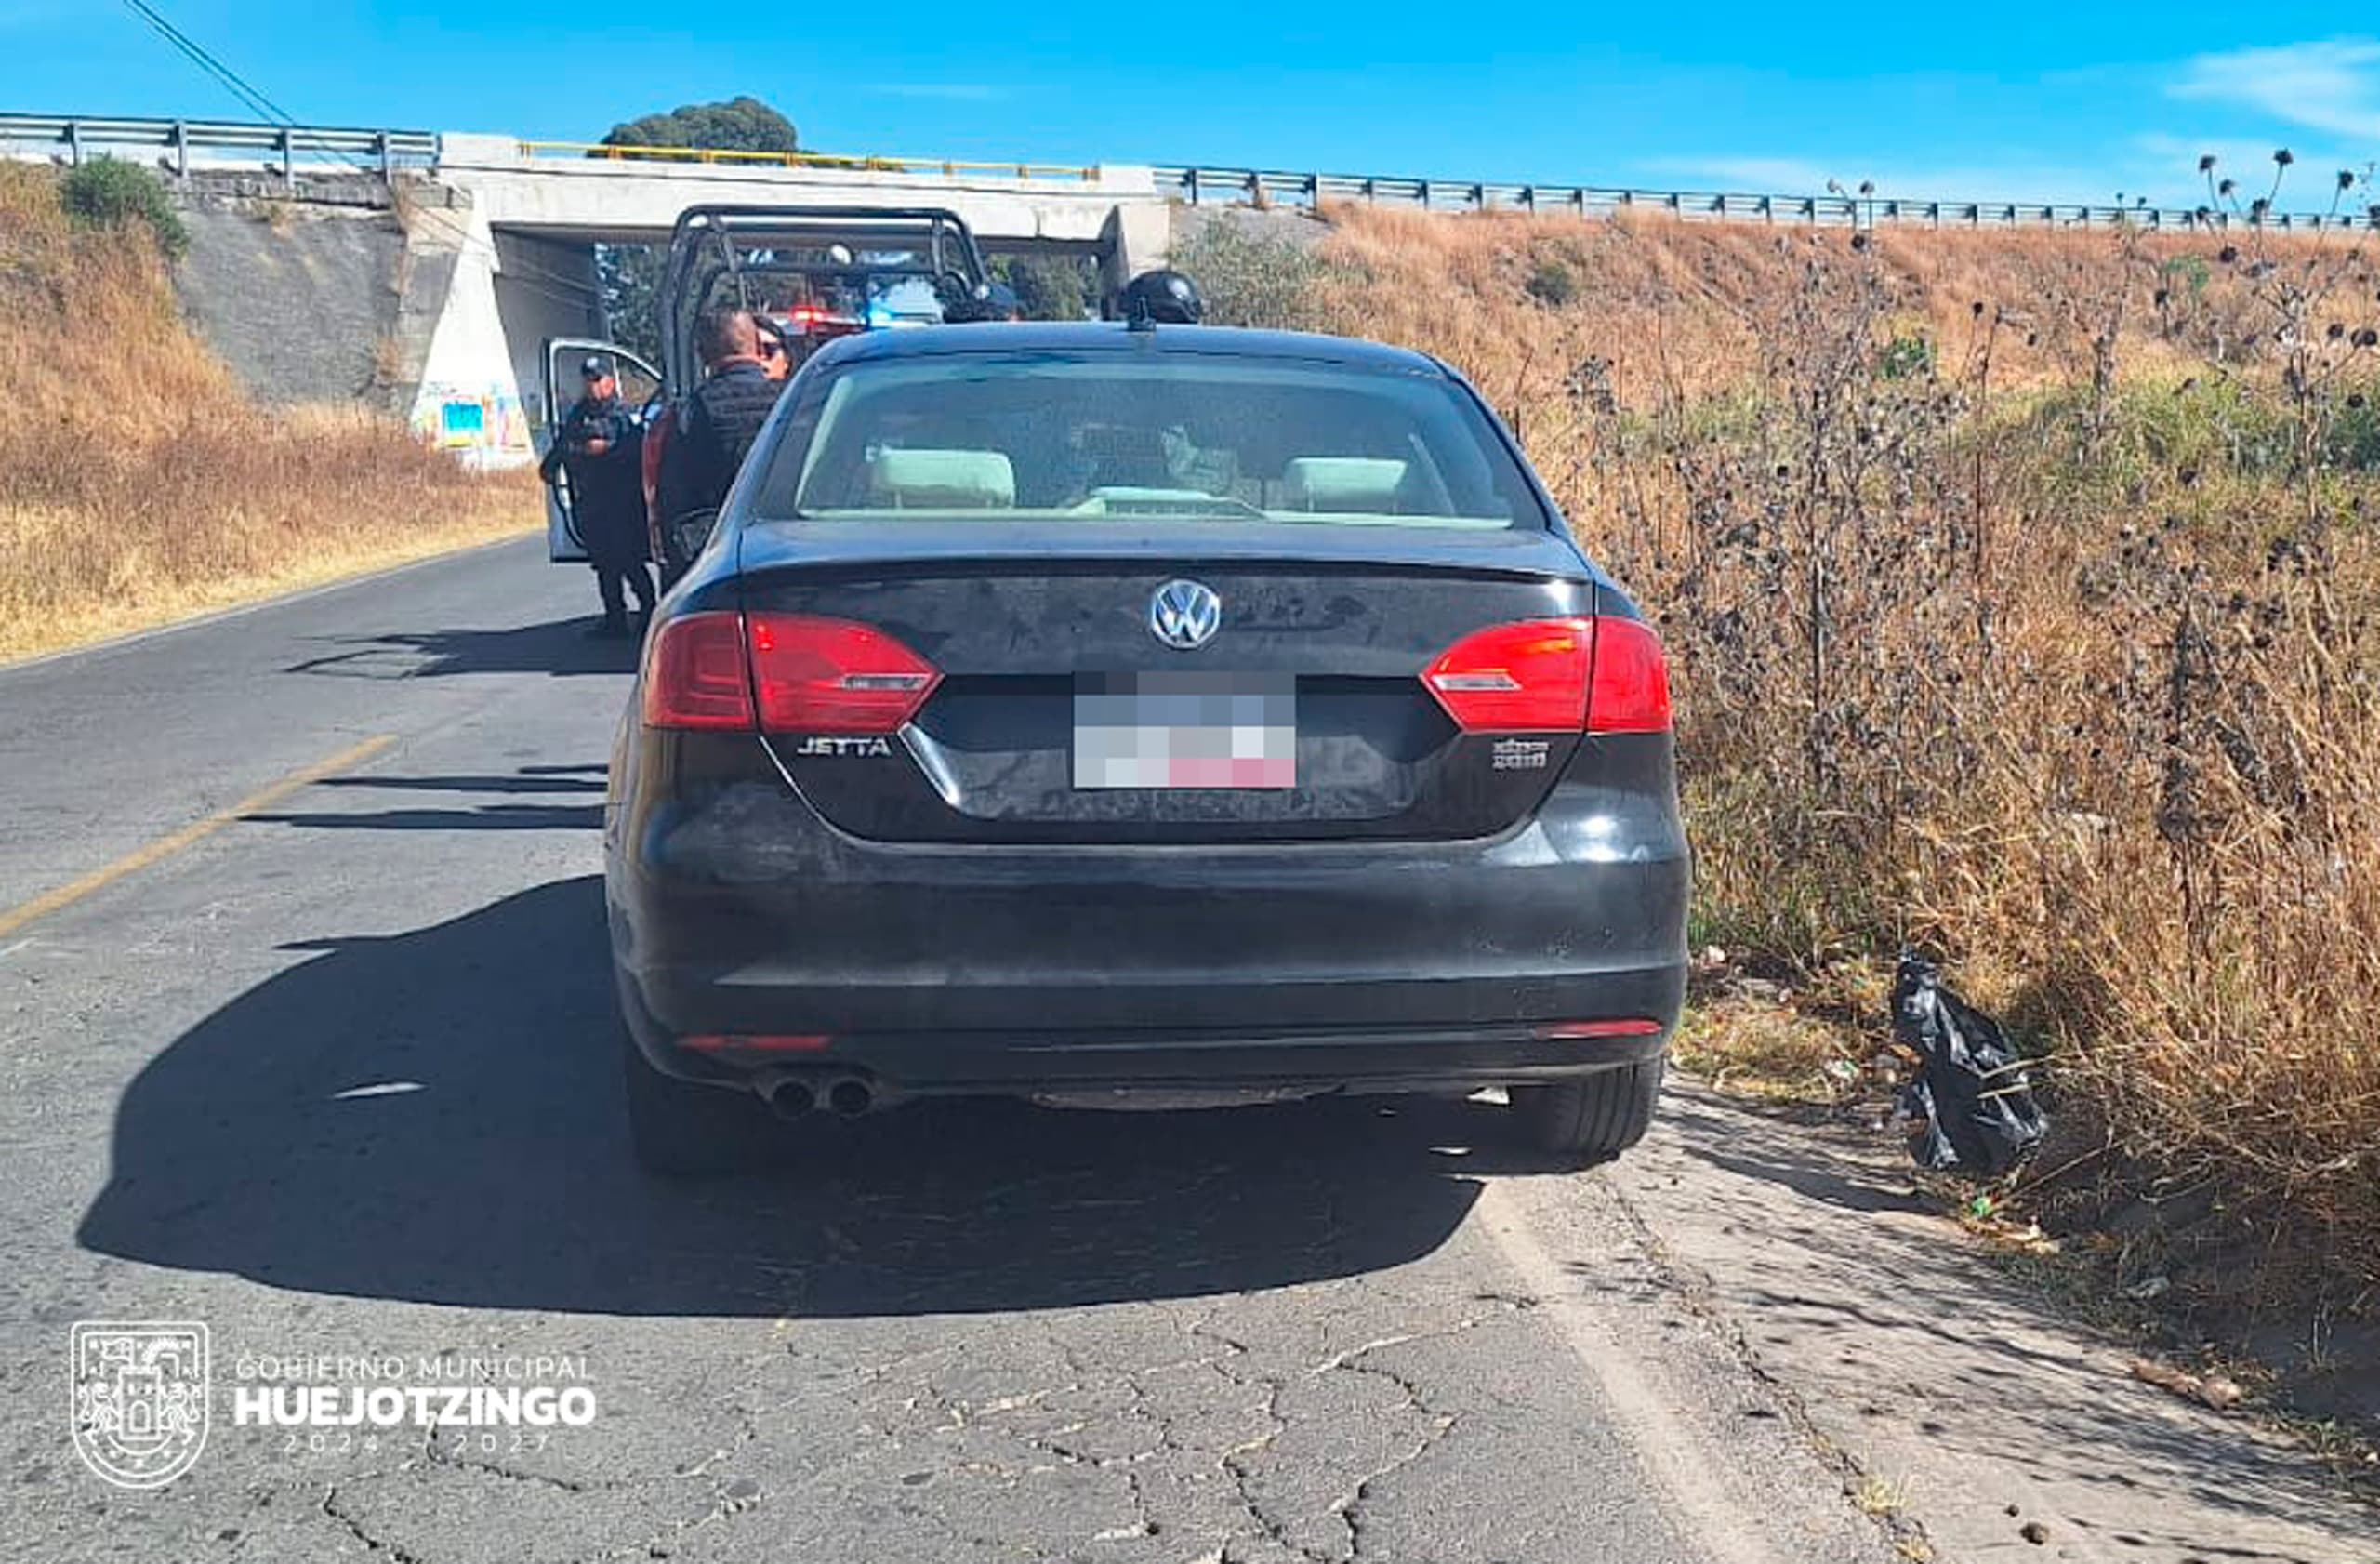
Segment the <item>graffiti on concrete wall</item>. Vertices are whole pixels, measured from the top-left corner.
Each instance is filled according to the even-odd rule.
[[[489,386],[464,386],[434,382],[423,384],[415,403],[411,421],[416,435],[440,449],[452,452],[468,462],[509,466],[530,459],[534,455],[528,422],[517,395],[509,390]]]

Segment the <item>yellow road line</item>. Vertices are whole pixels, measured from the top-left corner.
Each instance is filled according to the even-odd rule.
[[[395,735],[376,736],[279,780],[223,810],[216,812],[74,881],[0,914],[0,938],[172,855],[248,815],[264,810],[305,788],[370,759],[395,743]]]

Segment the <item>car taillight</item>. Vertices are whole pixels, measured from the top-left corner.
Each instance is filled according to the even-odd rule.
[[[874,627],[844,620],[800,616],[755,614],[748,616],[748,639],[760,723],[765,731],[828,735],[890,735],[915,716],[941,679],[939,671],[899,641]]]
[[[820,1052],[830,1046],[834,1039],[825,1034],[697,1034],[681,1037],[676,1040],[681,1048],[702,1053],[800,1053]]]
[[[1470,634],[1441,656],[1424,671],[1423,682],[1448,714],[1465,732],[1579,732],[1585,718],[1593,622],[1586,619],[1525,621],[1494,627]]]
[[[1656,1035],[1663,1029],[1660,1022],[1648,1018],[1623,1018],[1553,1023],[1538,1026],[1535,1033],[1541,1040],[1584,1040]]]
[[[668,619],[660,626],[652,646],[642,691],[642,719],[649,727],[692,729],[751,729],[754,725],[754,709],[741,616],[732,611],[707,611]]]
[[[1587,715],[1587,730],[1593,733],[1667,732],[1673,727],[1673,711],[1665,658],[1658,638],[1650,628],[1636,620],[1604,616],[1595,621],[1593,678]]]
[[[1521,621],[1481,630],[1457,643],[1424,670],[1423,683],[1457,724],[1467,733],[1631,732],[1667,731],[1672,722],[1665,666],[1658,641],[1645,626],[1630,618],[1602,617]]]
[[[912,719],[942,678],[939,671],[896,639],[863,623],[802,616],[704,611],[664,621],[655,633],[643,690],[642,718],[647,725],[667,728],[738,729],[826,735],[890,735]]]

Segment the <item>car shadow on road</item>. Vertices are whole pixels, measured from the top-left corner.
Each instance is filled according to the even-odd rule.
[[[517,803],[489,804],[456,809],[417,808],[365,813],[258,813],[242,817],[249,822],[324,829],[452,830],[600,829],[603,821],[602,803],[566,805]]]
[[[448,1305],[633,1315],[847,1316],[1006,1310],[1222,1293],[1363,1273],[1418,1258],[1442,1243],[1471,1207],[1497,1110],[1475,1104],[1329,1102],[1199,1114],[1063,1113],[1005,1104],[928,1104],[848,1125],[829,1123],[784,1167],[744,1177],[669,1184],[636,1173],[627,1150],[598,878],[549,882],[448,921],[393,936],[336,938],[194,1026],[127,1088],[115,1119],[112,1175],[78,1231],[88,1250],[168,1267],[243,1275],[279,1288]]]
[[[321,649],[289,666],[284,672],[371,680],[388,680],[485,673],[541,673],[560,676],[633,673],[638,662],[639,643],[628,639],[591,639],[586,634],[593,617],[580,616],[546,623],[496,630],[451,630],[323,638]]]
[[[518,794],[576,793],[600,795],[606,790],[605,769],[600,766],[573,768],[540,766],[521,768],[509,775],[442,775],[417,776],[375,775],[323,777],[311,784],[315,788],[334,789]]]
[[[524,768],[510,775],[403,776],[375,774],[322,779],[316,788],[345,789],[344,799],[378,791],[410,798],[420,793],[447,793],[510,799],[545,797],[542,802],[509,802],[445,806],[416,804],[378,811],[265,811],[243,815],[246,822],[332,830],[421,830],[452,831],[600,830],[603,820],[603,767],[591,767],[593,775],[573,775],[553,767]]]

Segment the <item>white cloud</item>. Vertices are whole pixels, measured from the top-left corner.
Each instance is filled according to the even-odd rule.
[[[959,102],[986,102],[1003,99],[1010,96],[1009,88],[991,84],[974,83],[881,83],[872,85],[866,89],[878,95],[909,99]]]
[[[2184,62],[2182,75],[2167,86],[2169,95],[2177,99],[2228,103],[2260,112],[2283,122],[2355,139],[2380,142],[2380,40],[2349,38],[2202,55]]]
[[[1861,181],[1871,181],[1878,199],[2112,205],[2124,181],[2114,171],[2068,166],[1907,166],[1852,159],[1831,165],[1808,158],[1753,154],[1657,158],[1643,166],[1650,172],[1701,188],[1722,187],[1731,192],[1801,195],[1825,194],[1830,179],[1855,195]]]
[[[1891,157],[1831,159],[1765,152],[1670,157],[1645,164],[1646,173],[1665,179],[1750,193],[1814,194],[1824,192],[1830,178],[1849,190],[1870,179],[1878,196],[1906,200],[1983,201],[2105,205],[2143,195],[2164,205],[2191,205],[2207,200],[2197,161],[2210,152],[2218,158],[2217,176],[2237,179],[2241,202],[2271,189],[2274,150],[2287,143],[2297,160],[2281,182],[2281,206],[2316,211],[2330,204],[2337,170],[2365,171],[2380,157],[2380,37],[2344,38],[2202,54],[2162,69],[2167,99],[2241,111],[2271,121],[2269,139],[2256,139],[2255,122],[2227,115],[2222,137],[2146,133],[2082,150],[2073,160],[2045,161],[2037,151],[1991,165],[1905,164]]]
[[[2203,197],[2206,180],[2198,168],[2200,158],[2212,155],[2216,161],[2215,178],[2235,179],[2242,191],[2259,195],[2271,186],[2276,168],[2273,157],[2277,142],[2236,138],[2188,138],[2151,132],[2133,137],[2132,146],[2139,155],[2140,177],[2165,184],[2187,183]],[[2300,144],[2292,148],[2294,163],[2281,181],[2283,192],[2302,197],[2314,191],[2326,200],[2336,171],[2343,169],[2360,175],[2373,165],[2370,151],[2359,155],[2324,144]]]
[[[2277,142],[2233,137],[2189,137],[2162,133],[2142,133],[2132,138],[2131,145],[2144,161],[2162,167],[2169,175],[2196,180],[2199,159],[2209,154],[2216,158],[2220,173],[2241,179],[2258,174],[2268,177],[2272,167],[2270,155]]]
[[[1724,154],[1706,157],[1667,157],[1649,161],[1645,166],[1666,175],[1689,178],[1751,192],[1802,194],[1823,193],[1829,178],[1841,178],[1812,162],[1786,157]],[[1846,186],[1857,187],[1857,176]]]

